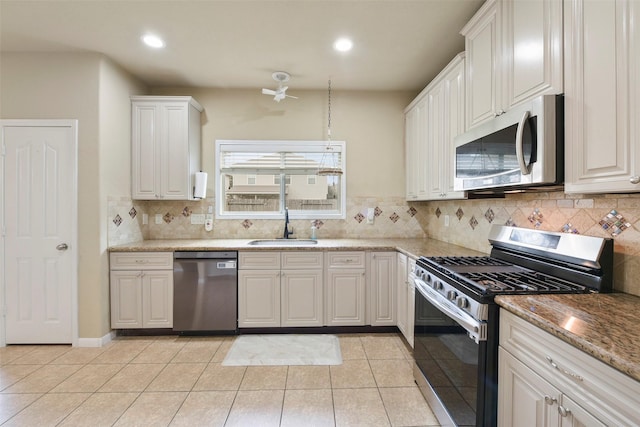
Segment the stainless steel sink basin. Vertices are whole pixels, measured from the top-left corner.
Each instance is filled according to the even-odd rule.
[[[309,239],[261,239],[257,240],[249,241],[248,245],[257,246],[299,246],[316,245],[318,241]]]

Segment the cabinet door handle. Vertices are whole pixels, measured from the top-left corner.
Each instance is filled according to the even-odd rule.
[[[584,379],[583,377],[577,374],[560,367],[555,363],[551,357],[547,356],[546,358],[547,360],[553,368],[558,370],[562,373],[576,380],[581,382],[585,380]]]
[[[562,406],[559,406],[558,409],[558,413],[559,413],[561,417],[568,417],[571,413],[571,411]]]
[[[639,184],[640,182],[640,176],[636,175],[631,177],[630,178],[629,180],[631,184]]]
[[[545,403],[549,405],[554,405],[557,401],[557,399],[553,397],[546,395],[545,394],[544,399]]]

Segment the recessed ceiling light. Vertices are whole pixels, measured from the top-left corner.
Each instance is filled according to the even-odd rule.
[[[350,39],[346,38],[340,38],[335,41],[333,45],[334,49],[340,52],[346,52],[351,50],[353,46],[353,42]]]
[[[143,42],[147,45],[147,46],[155,48],[162,48],[165,46],[165,42],[159,37],[155,35],[151,34],[147,34],[142,37]]]

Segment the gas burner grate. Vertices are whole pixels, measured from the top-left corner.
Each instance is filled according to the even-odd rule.
[[[458,273],[463,277],[488,294],[521,293],[582,293],[587,292],[587,287],[539,272],[528,271],[527,272],[493,273]]]
[[[445,267],[458,266],[508,266],[510,264],[498,259],[490,257],[427,257],[426,260],[433,264]]]

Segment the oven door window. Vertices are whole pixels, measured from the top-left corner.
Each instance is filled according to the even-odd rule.
[[[478,397],[478,378],[480,353],[486,344],[482,341],[478,344],[468,336],[466,330],[440,311],[416,291],[415,336],[414,357],[417,365],[457,425],[466,426],[476,426],[476,408]]]

